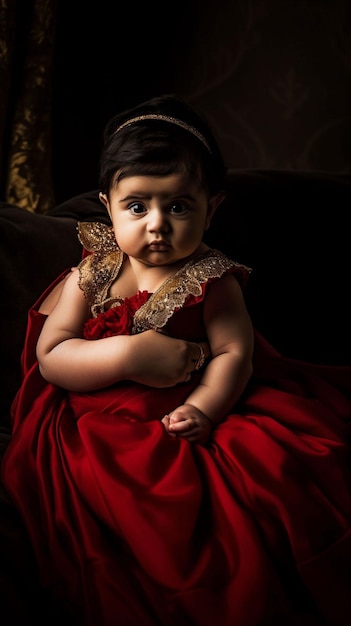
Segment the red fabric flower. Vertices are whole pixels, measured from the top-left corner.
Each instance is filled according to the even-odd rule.
[[[83,329],[83,335],[85,339],[94,340],[117,335],[130,335],[132,331],[133,319],[134,314],[148,299],[150,294],[146,291],[136,293],[133,297],[127,298],[120,304],[111,308],[104,312],[100,313],[97,317],[88,319]]]

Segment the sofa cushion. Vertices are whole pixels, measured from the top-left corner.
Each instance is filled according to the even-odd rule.
[[[283,353],[289,356],[319,363],[351,364],[351,300],[349,294],[351,267],[350,229],[348,223],[348,212],[351,202],[351,176],[331,173],[268,170],[236,171],[229,175],[227,199],[219,209],[206,236],[208,243],[220,248],[229,255],[253,268],[246,295],[249,308],[256,327]]]
[[[1,331],[2,337],[0,357],[1,371],[0,416],[0,423],[8,422],[9,410],[12,399],[20,383],[20,357],[25,335],[27,320],[27,312],[47,286],[65,269],[77,264],[81,257],[81,246],[77,237],[77,219],[106,221],[106,211],[99,201],[97,191],[73,199],[55,208],[47,215],[36,214],[5,203],[0,204],[0,257],[1,279],[3,291],[3,300],[1,319]]]

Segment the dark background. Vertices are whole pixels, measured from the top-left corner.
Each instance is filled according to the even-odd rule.
[[[175,92],[184,97],[208,118],[213,127],[229,167],[236,169],[256,169],[313,170],[351,174],[351,2],[347,0],[235,0],[159,2],[121,2],[101,0],[97,2],[59,0],[56,22],[53,75],[52,173],[55,195],[58,202],[97,186],[98,159],[104,125],[111,115],[142,100],[164,92]]]
[[[66,3],[59,2],[55,37],[53,111],[53,162],[55,193],[58,200],[97,186],[97,171],[103,128],[110,116],[145,99],[165,92],[176,91],[185,97],[192,99],[182,82],[183,67],[188,65],[193,55],[192,46],[206,2],[179,1],[173,5],[166,2],[143,2],[123,3],[103,0],[88,6],[80,0],[71,4],[68,20]]]

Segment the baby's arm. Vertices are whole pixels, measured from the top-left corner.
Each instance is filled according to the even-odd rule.
[[[184,381],[187,373],[193,369],[193,361],[197,359],[199,352],[198,344],[172,338],[152,330],[137,335],[115,336],[92,341],[85,340],[82,336],[82,327],[89,315],[89,308],[83,293],[78,284],[78,270],[73,270],[65,280],[60,294],[45,322],[37,344],[37,356],[41,373],[47,381],[72,391],[85,392],[105,387],[124,379],[128,379],[155,387],[168,387]]]
[[[252,324],[244,300],[241,288],[235,278],[231,275],[226,275],[221,279],[209,285],[204,306],[205,324],[212,357],[205,370],[200,383],[189,396],[184,404],[173,411],[162,420],[169,433],[183,436],[189,440],[203,443],[207,440],[212,426],[219,422],[230,409],[235,405],[245,388],[252,374],[253,334]]]

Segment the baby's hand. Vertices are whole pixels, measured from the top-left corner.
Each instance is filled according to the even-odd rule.
[[[209,438],[212,428],[212,424],[209,418],[203,413],[201,411],[190,404],[185,404],[180,406],[167,415],[165,415],[161,421],[164,425],[167,432],[172,436],[179,436],[184,438],[191,442],[205,444]]]

